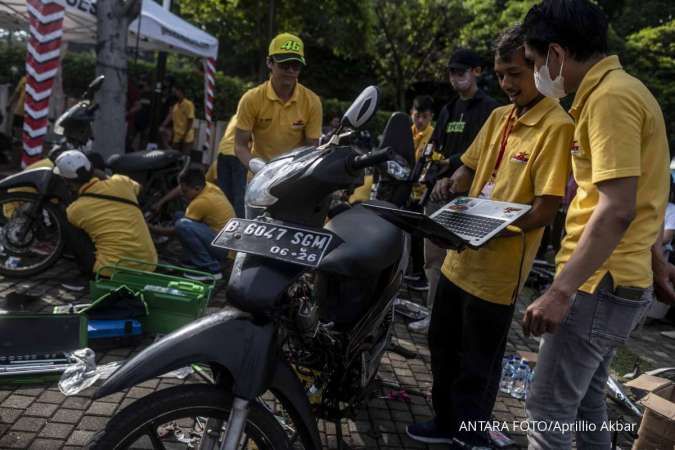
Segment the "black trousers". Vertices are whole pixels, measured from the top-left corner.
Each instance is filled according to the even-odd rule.
[[[499,305],[482,300],[464,291],[452,283],[445,276],[441,276],[433,308],[428,336],[430,350],[433,379],[432,399],[437,423],[440,427],[461,437],[462,433],[457,433],[463,421],[468,425],[467,421],[489,420],[492,412],[498,391],[501,374],[501,363],[514,310],[514,305]]]
[[[82,230],[70,224],[66,220],[63,229],[65,249],[73,253],[77,265],[83,275],[90,277],[94,275],[94,267],[96,259],[96,251],[95,246],[88,234]]]

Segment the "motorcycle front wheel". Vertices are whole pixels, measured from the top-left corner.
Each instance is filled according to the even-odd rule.
[[[61,255],[64,245],[63,228],[67,219],[60,206],[36,194],[25,192],[8,192],[0,195],[0,274],[8,277],[21,278],[28,277],[44,271],[54,264]]]
[[[146,396],[129,405],[109,421],[105,429],[94,435],[85,448],[92,450],[142,449],[182,449],[194,448],[202,450],[218,450],[224,436],[233,399],[231,393],[221,386],[192,384],[165,389]],[[239,448],[247,450],[287,450],[292,448],[287,435],[277,419],[263,406],[256,402],[251,402],[243,437]]]

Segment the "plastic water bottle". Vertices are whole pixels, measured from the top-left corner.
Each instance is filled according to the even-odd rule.
[[[515,360],[516,362],[515,356],[511,356],[503,358],[502,363],[502,374],[500,382],[500,391],[506,394],[510,394],[512,389],[513,381],[513,377],[516,367],[514,366]]]
[[[513,378],[513,383],[511,391],[511,396],[517,399],[523,399],[525,398],[529,382],[530,372],[529,366],[525,363],[520,363],[515,372]]]

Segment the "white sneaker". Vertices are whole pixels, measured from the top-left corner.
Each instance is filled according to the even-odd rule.
[[[421,320],[409,323],[408,326],[409,331],[424,334],[426,334],[428,331],[430,323],[430,316],[426,318]]]

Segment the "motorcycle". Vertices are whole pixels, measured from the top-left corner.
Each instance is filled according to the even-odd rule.
[[[56,262],[62,254],[64,244],[63,229],[66,223],[65,208],[72,200],[63,178],[53,174],[51,167],[42,167],[20,172],[0,180],[0,274],[14,278],[28,277],[44,271]],[[173,150],[152,150],[111,156],[99,169],[105,169],[113,173],[126,175],[140,183],[143,187],[138,198],[140,207],[146,211],[177,184],[177,176],[189,163],[189,159],[180,152]],[[92,141],[92,126],[98,106],[93,97],[103,84],[104,76],[99,76],[90,84],[78,103],[63,113],[55,123],[54,133],[61,138],[50,152],[50,160],[63,150],[78,149],[87,154],[93,162],[103,158],[88,150]],[[183,206],[177,201],[166,205],[158,216],[158,220],[170,220],[174,212]]]
[[[351,146],[341,145],[339,131],[323,146],[301,148],[266,163],[251,164],[259,167],[246,192],[246,204],[260,215],[251,218],[230,220],[213,242],[213,246],[238,251],[226,293],[230,305],[222,311],[200,319],[154,343],[115,371],[95,393],[95,399],[104,397],[187,365],[204,365],[210,367],[212,383],[191,384],[161,390],[136,401],[117,414],[88,442],[88,449],[123,449],[151,443],[154,448],[179,448],[177,444],[200,449],[322,449],[316,419],[334,422],[341,443],[341,418],[353,416],[357,407],[372,396],[381,358],[391,338],[395,299],[409,258],[410,235],[358,204],[326,221],[332,192],[362,184],[364,169],[395,158],[397,142],[391,139],[394,148],[384,148],[361,154]],[[374,114],[380,97],[377,88],[372,86],[364,90],[342,117],[342,127],[359,130]]]

